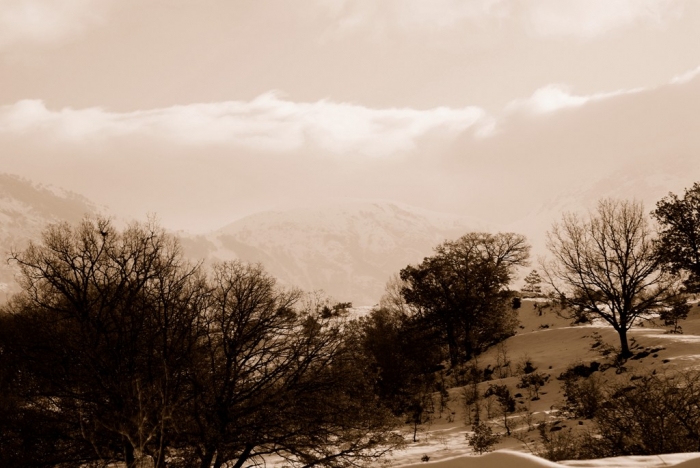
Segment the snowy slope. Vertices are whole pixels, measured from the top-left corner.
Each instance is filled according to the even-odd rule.
[[[0,263],[0,300],[4,300],[9,292],[17,290],[14,281],[14,272],[11,266],[7,264],[6,260],[11,250],[21,248],[31,239],[38,239],[45,226],[51,222],[66,221],[72,223],[78,222],[85,214],[94,213],[96,209],[94,205],[86,199],[76,194],[52,187],[38,186],[27,180],[9,174],[0,174],[0,255],[2,259]]]
[[[537,430],[528,431],[522,422],[516,430],[521,438],[505,437],[496,446],[498,452],[480,457],[473,454],[465,439],[471,428],[465,419],[460,387],[449,389],[448,410],[434,414],[434,420],[420,429],[417,442],[410,442],[412,428],[406,427],[407,448],[393,452],[389,466],[438,468],[551,467],[649,468],[665,466],[700,467],[700,453],[666,454],[658,456],[633,456],[591,460],[572,460],[553,463],[528,454],[539,437]],[[597,349],[591,347],[593,332],[599,333],[604,342],[615,345],[618,337],[608,325],[573,325],[550,309],[544,309],[542,316],[531,300],[525,300],[518,312],[521,325],[516,335],[507,339],[502,347],[513,366],[527,357],[539,371],[552,376],[540,390],[540,400],[517,399],[519,404],[527,405],[535,422],[558,419],[556,411],[564,399],[560,381],[556,379],[571,364],[577,362],[604,361]],[[607,381],[628,382],[635,376],[651,372],[670,373],[696,367],[700,361],[700,308],[696,305],[683,323],[684,335],[667,334],[662,326],[652,323],[633,328],[630,332],[639,350],[650,348],[658,349],[653,355],[626,361],[627,372],[618,375],[613,368],[602,372],[600,376]],[[478,391],[483,392],[492,383],[507,385],[512,391],[517,392],[518,376],[506,376],[500,379],[498,374],[494,374],[494,380],[481,383]],[[499,350],[495,346],[479,357],[479,366],[496,368]],[[497,416],[488,421],[496,432],[503,432],[501,417]],[[563,427],[577,426],[582,421],[587,428],[591,421],[563,419]],[[421,458],[427,455],[431,460],[422,464]],[[527,440],[530,446],[523,444],[520,440]]]
[[[343,201],[302,208],[263,212],[244,218],[206,236],[182,239],[189,256],[223,260],[236,258],[247,261],[262,263],[268,271],[285,283],[309,290],[323,290],[339,301],[351,301],[356,305],[371,305],[379,300],[386,282],[390,276],[409,264],[418,262],[432,253],[432,249],[443,240],[456,238],[470,231],[493,230],[492,226],[473,218],[433,212],[393,202]]]

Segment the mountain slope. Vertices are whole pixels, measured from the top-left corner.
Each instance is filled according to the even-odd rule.
[[[16,290],[13,267],[5,261],[8,257],[11,250],[21,248],[30,240],[39,238],[42,231],[49,223],[64,221],[71,223],[77,223],[84,215],[96,212],[96,207],[85,198],[74,193],[51,187],[36,185],[29,181],[13,175],[5,174],[0,174],[0,254],[3,260],[0,264],[0,300],[11,292]]]
[[[393,202],[344,201],[309,207],[265,212],[246,217],[208,235],[182,239],[188,256],[222,260],[235,258],[251,262],[259,262],[284,283],[308,290],[322,289],[337,300],[350,301],[357,305],[368,305],[376,303],[382,295],[384,286],[390,276],[409,264],[419,262],[441,241],[458,237],[469,231],[492,230],[492,226],[473,218],[433,212]]]

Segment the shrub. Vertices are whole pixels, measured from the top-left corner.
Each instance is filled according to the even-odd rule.
[[[527,389],[530,397],[533,401],[539,399],[539,389],[546,384],[547,380],[549,379],[549,375],[538,372],[534,372],[522,375],[520,382],[517,386],[518,388]]]
[[[555,423],[553,424],[539,423],[538,430],[540,434],[540,444],[534,454],[551,461],[555,461],[579,459],[599,458],[604,455],[595,437],[588,432],[579,432],[575,431],[570,428],[565,429]]]
[[[600,380],[595,374],[588,377],[578,377],[571,374],[565,378],[562,386],[566,400],[564,410],[575,417],[590,419],[594,417],[605,399],[605,397]]]
[[[480,422],[474,426],[472,435],[467,434],[466,437],[469,445],[476,453],[480,455],[487,452],[492,451],[494,446],[500,438],[498,434],[494,434],[490,426],[482,422]]]
[[[673,376],[646,375],[634,381],[634,385],[624,384],[613,385],[606,391],[607,397],[604,403],[596,410],[595,418],[603,445],[607,445],[612,456],[627,455],[647,455],[663,453],[700,451],[700,376],[696,373],[686,373]]]

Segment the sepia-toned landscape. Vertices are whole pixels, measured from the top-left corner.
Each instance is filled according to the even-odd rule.
[[[700,467],[700,3],[688,0],[353,0],[0,0],[0,467],[70,468],[417,467]]]

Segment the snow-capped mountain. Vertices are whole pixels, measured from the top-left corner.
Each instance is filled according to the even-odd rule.
[[[21,249],[30,240],[39,238],[42,231],[49,223],[64,221],[71,223],[77,223],[84,215],[96,212],[96,206],[80,195],[57,188],[37,185],[27,180],[16,176],[5,174],[0,174],[0,254],[2,258],[0,265],[0,300],[4,300],[7,295],[16,289],[14,278],[14,269],[6,261],[12,249]]]
[[[269,272],[286,284],[300,287],[306,290],[322,290],[337,300],[352,302],[356,305],[370,305],[378,301],[390,276],[409,264],[418,262],[432,253],[432,249],[443,240],[456,238],[470,231],[492,231],[493,227],[478,219],[429,211],[393,202],[345,201],[310,207],[264,212],[246,217],[208,235],[182,239],[185,250],[191,257],[223,260],[236,258],[246,261],[262,263]]]

